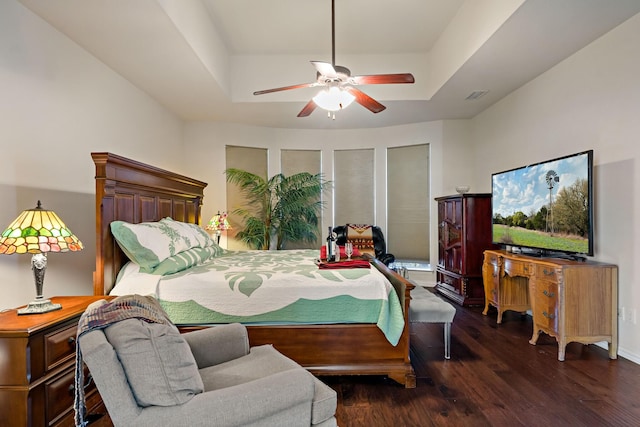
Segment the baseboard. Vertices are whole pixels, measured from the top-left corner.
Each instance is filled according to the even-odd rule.
[[[618,350],[618,356],[626,359],[632,362],[640,365],[640,355],[629,352],[624,349],[619,347]],[[606,344],[606,343],[601,344],[601,343],[597,344],[606,350],[608,348]]]

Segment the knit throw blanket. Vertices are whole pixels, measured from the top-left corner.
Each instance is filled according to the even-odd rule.
[[[75,426],[84,427],[89,423],[85,419],[86,411],[84,389],[84,375],[82,355],[79,345],[79,339],[84,333],[98,329],[103,329],[113,324],[126,319],[137,318],[148,322],[166,324],[170,322],[165,312],[154,298],[140,295],[127,295],[118,297],[111,301],[101,300],[90,305],[79,320],[76,343],[75,392],[74,398]]]

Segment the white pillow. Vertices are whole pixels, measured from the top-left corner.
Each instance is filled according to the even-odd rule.
[[[129,258],[140,266],[141,271],[149,273],[153,272],[154,268],[166,259],[187,250],[198,247],[208,247],[218,245],[208,234],[197,225],[176,221],[169,218],[165,218],[157,222],[148,222],[133,224],[121,221],[115,221],[110,224],[111,231],[118,244]]]

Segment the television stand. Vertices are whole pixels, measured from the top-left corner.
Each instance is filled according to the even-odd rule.
[[[490,304],[498,309],[497,323],[501,324],[503,312],[509,310],[524,312],[531,309],[533,320],[533,333],[529,344],[536,345],[541,331],[555,338],[558,343],[558,360],[563,361],[565,357],[565,346],[570,342],[589,344],[607,341],[610,359],[617,359],[617,266],[598,262],[569,260],[554,258],[541,258],[512,253],[502,250],[488,250],[484,252],[483,279],[485,293],[485,306],[483,314],[487,314]]]

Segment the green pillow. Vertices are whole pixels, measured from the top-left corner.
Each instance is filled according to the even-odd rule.
[[[221,255],[225,250],[216,245],[203,248],[193,248],[182,252],[176,255],[170,257],[164,260],[153,269],[153,274],[162,276],[176,273],[187,269],[191,267],[202,263],[210,259]]]
[[[149,273],[164,260],[187,250],[198,247],[203,248],[217,246],[214,240],[196,224],[191,224],[175,221],[170,218],[165,218],[157,222],[148,222],[133,224],[121,221],[115,221],[110,224],[111,231],[118,244],[129,258],[140,266],[141,271]]]

